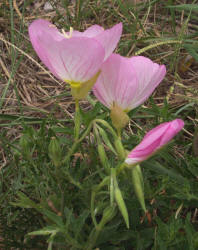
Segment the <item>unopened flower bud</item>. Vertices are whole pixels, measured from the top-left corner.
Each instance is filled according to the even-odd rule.
[[[114,195],[120,211],[125,221],[127,228],[129,228],[129,218],[128,213],[124,200],[122,196],[122,194],[119,188],[117,186],[114,191]]]
[[[61,165],[62,153],[60,145],[58,140],[54,137],[52,137],[48,148],[48,153],[50,158],[55,166],[58,167]]]
[[[24,134],[20,139],[19,144],[21,148],[21,151],[23,155],[26,159],[30,159],[32,154],[31,153],[31,148],[30,141],[27,135]]]
[[[102,218],[100,224],[101,226],[101,224],[104,225],[109,222],[109,221],[113,219],[113,218],[116,214],[116,210],[115,206],[110,206],[108,207],[107,207],[104,209]]]
[[[143,178],[140,166],[138,165],[131,167],[132,175],[132,180],[135,192],[136,195],[144,212],[146,212],[146,209],[144,197],[144,189]]]
[[[104,147],[101,142],[99,145],[98,143],[98,151],[100,159],[101,162],[103,166],[108,173],[110,172],[110,168],[109,167],[107,158],[106,153],[104,149]]]

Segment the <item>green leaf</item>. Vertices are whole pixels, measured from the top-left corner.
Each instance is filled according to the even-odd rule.
[[[19,199],[17,199],[19,200],[15,202],[11,202],[12,205],[17,206],[24,208],[34,208],[40,211],[41,210],[41,206],[37,204],[27,197],[24,193],[20,192],[18,192],[17,195]]]
[[[172,6],[167,6],[167,8],[174,8],[178,10],[182,10],[193,11],[198,11],[198,4],[182,4],[180,5],[172,5],[174,6],[170,5]]]
[[[49,227],[45,227],[39,230],[28,233],[27,235],[31,236],[34,235],[49,235],[53,234],[53,235],[57,233],[58,231],[59,233],[59,229],[55,227],[51,226],[47,226]]]
[[[184,47],[191,56],[197,61],[198,61],[198,55],[197,50],[198,52],[198,46],[196,46],[188,44],[184,44]]]
[[[98,102],[97,102],[92,110],[89,111],[85,113],[86,112],[84,112],[80,109],[81,116],[83,120],[83,121],[87,127],[89,124],[89,123],[97,117],[97,118],[104,117],[105,114],[104,113],[100,114],[101,109],[102,105],[103,104],[101,104]]]
[[[88,210],[85,210],[85,212],[84,210],[76,220],[75,227],[76,227],[75,234],[75,239],[77,239],[82,229],[84,224],[85,224],[85,222],[88,217],[90,213]]]
[[[62,228],[64,225],[61,217],[54,213],[46,209],[43,209],[42,212],[43,216],[44,215],[49,219],[54,222],[54,223]]]
[[[172,178],[180,182],[181,183],[185,183],[186,181],[186,179],[178,173],[173,170],[168,169],[164,167],[159,163],[157,161],[147,162],[149,161],[142,163],[143,166],[148,167],[154,171],[161,174],[166,174]]]
[[[108,137],[106,132],[103,130],[105,129],[103,129],[99,126],[96,127],[98,128],[100,135],[101,135],[104,142],[115,155],[116,155],[116,152],[111,143]]]
[[[55,133],[61,133],[73,135],[73,129],[69,128],[71,127],[66,127],[52,126],[51,128],[54,132]]]
[[[191,223],[191,213],[188,213],[185,220],[185,226],[186,236],[188,243],[189,250],[195,250],[193,242],[194,242],[194,236],[193,238],[195,231]]]

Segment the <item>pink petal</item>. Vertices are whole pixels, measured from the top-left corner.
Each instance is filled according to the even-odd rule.
[[[30,38],[34,38],[40,35],[42,35],[43,32],[47,33],[52,36],[53,36],[54,39],[59,41],[65,38],[62,33],[60,33],[56,26],[51,23],[50,22],[43,19],[38,19],[34,21],[30,24],[29,28],[29,32]]]
[[[184,121],[180,119],[176,119],[174,120],[171,122],[170,122],[169,126],[170,126],[168,130],[167,128],[166,135],[167,136],[163,136],[161,139],[160,143],[160,147],[164,145],[170,141],[184,126]]]
[[[127,58],[120,56],[116,54],[113,54],[106,60],[102,67],[102,71],[100,76],[94,88],[94,92],[97,98],[107,107],[111,108],[113,102],[117,103],[122,109],[128,111],[136,107],[144,102],[151,94],[164,77],[166,72],[166,69],[164,65],[161,66],[153,62],[149,59],[141,56],[137,57]]]
[[[131,63],[134,68],[137,75],[138,83],[138,87],[137,92],[135,98],[131,100],[130,107],[128,108],[132,109],[140,105],[141,104],[148,98],[163,79],[166,73],[166,69],[164,65],[159,65],[153,62],[149,59],[145,57],[141,56],[135,56],[130,59]]]
[[[100,33],[96,36],[94,38],[102,44],[102,45],[105,49],[105,56],[104,60],[106,60],[112,53],[115,49],[120,39],[122,32],[122,23],[120,23],[115,25],[110,29],[108,29]]]
[[[56,28],[50,27],[48,22],[42,20],[41,24],[37,21],[35,24],[31,24],[29,32],[30,34],[32,44],[40,58],[43,62],[50,70],[54,74],[64,81],[85,82],[95,75],[99,70],[104,59],[104,49],[99,42],[94,39],[89,38],[85,37],[72,37],[68,39],[63,36]],[[38,22],[40,25],[38,27]]]
[[[32,22],[28,29],[29,31],[29,33],[30,39],[34,49],[43,63],[44,63],[55,76],[58,77],[58,76],[54,67],[53,63],[50,62],[43,48],[42,44],[38,41],[38,37],[40,36],[45,32],[52,35],[54,38],[55,39],[60,40],[64,38],[61,34],[56,27],[46,20],[39,19]]]
[[[135,147],[129,154],[125,162],[130,165],[131,164],[137,164],[142,161],[147,159],[159,149],[167,143],[183,128],[184,124],[184,122],[180,119],[175,119],[175,120],[161,124],[147,133],[143,139],[138,146]]]
[[[99,34],[104,31],[104,28],[98,25],[93,25],[91,26],[85,31],[83,33],[84,36],[93,38],[94,37],[98,35]]]
[[[104,28],[98,25],[93,25],[91,26],[83,32],[75,31],[75,29],[72,33],[72,37],[84,37],[93,38],[99,34],[104,31]],[[65,32],[68,34],[69,36],[69,32]]]
[[[112,107],[114,102],[124,110],[128,107],[128,104],[136,93],[137,83],[135,72],[131,66],[130,60],[121,56],[117,54],[112,54],[103,64],[101,69],[101,73],[93,89],[95,96],[106,106],[110,108]]]

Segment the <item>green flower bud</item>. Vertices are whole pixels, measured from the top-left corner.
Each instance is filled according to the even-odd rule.
[[[102,227],[111,220],[113,219],[113,218],[116,214],[116,210],[115,206],[111,206],[107,207],[104,209],[102,218],[100,222],[99,227],[102,226]]]
[[[23,135],[20,139],[19,144],[21,148],[21,151],[23,155],[26,159],[30,159],[32,155],[31,150],[30,140],[29,139],[27,135]]]
[[[122,196],[122,194],[119,188],[117,186],[114,191],[114,195],[120,211],[125,221],[127,228],[129,228],[129,218],[128,213],[124,200]]]
[[[101,162],[103,166],[107,172],[108,173],[110,173],[110,170],[107,158],[106,153],[104,149],[104,147],[101,142],[99,145],[98,143],[98,151],[100,159]]]
[[[54,137],[52,137],[48,148],[48,154],[53,163],[56,167],[59,167],[61,165],[62,155],[62,151],[58,140]]]
[[[20,158],[21,154],[17,149],[13,148],[14,159],[16,164],[18,165],[19,161],[20,163]]]
[[[135,192],[136,195],[144,212],[146,212],[146,209],[144,197],[144,186],[142,173],[141,169],[139,165],[138,165],[131,167],[132,175],[132,180]]]

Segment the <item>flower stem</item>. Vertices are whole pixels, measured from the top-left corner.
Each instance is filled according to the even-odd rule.
[[[121,128],[117,129],[117,134],[120,140],[121,140],[121,129],[119,129]]]
[[[86,246],[85,250],[93,250],[93,248],[95,245],[98,237],[102,229],[99,225],[98,227],[93,229],[90,235],[91,235],[91,236],[90,243],[89,241],[87,248]]]
[[[80,131],[80,112],[79,105],[79,101],[77,98],[75,101],[75,121],[74,119],[75,124],[74,133],[75,137],[75,141],[77,141],[79,137]]]
[[[82,135],[81,138],[80,138],[76,141],[74,143],[72,146],[72,147],[69,151],[65,158],[64,157],[63,163],[65,163],[69,161],[71,156],[74,152],[76,149],[76,148],[81,141],[87,136],[90,131],[92,127],[93,123],[91,122],[85,131]]]
[[[104,120],[100,119],[96,119],[94,120],[96,123],[100,123],[106,127],[111,133],[114,138],[117,138],[117,135],[113,128],[109,125],[109,123]]]

